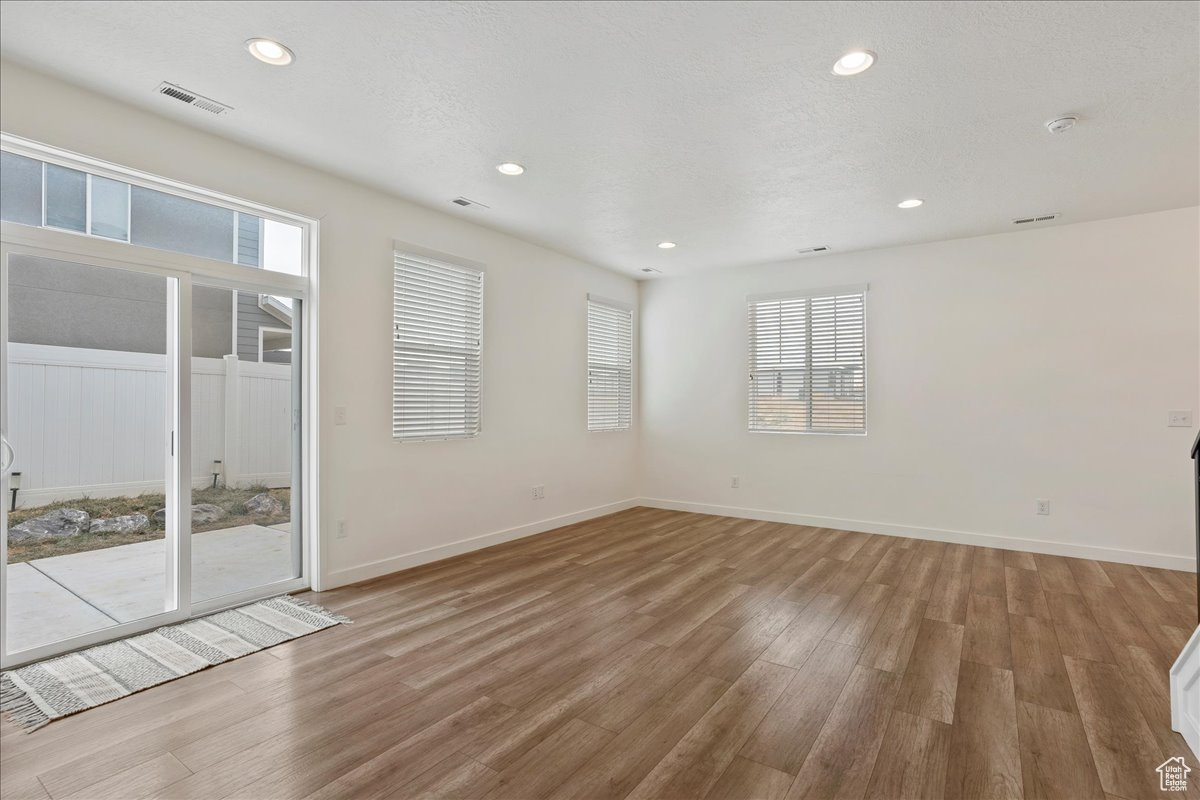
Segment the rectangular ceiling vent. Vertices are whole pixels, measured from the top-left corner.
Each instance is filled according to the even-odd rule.
[[[464,207],[478,206],[484,208],[491,208],[485,204],[460,196],[452,200],[451,202],[457,205]]]
[[[831,249],[827,246],[815,246],[797,250],[798,254],[804,255],[828,252]]]
[[[162,82],[157,89],[158,93],[213,114],[218,115],[233,110],[231,106],[216,101],[171,83]]]
[[[1050,214],[1046,214],[1015,219],[1011,221],[1015,225],[1020,225],[1033,223],[1037,223],[1054,220],[1060,217],[1062,213],[1052,213]]]

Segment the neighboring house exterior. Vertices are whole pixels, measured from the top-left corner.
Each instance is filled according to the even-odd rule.
[[[5,152],[0,157],[1,216],[7,221],[59,229],[259,268],[264,266],[264,221],[258,217],[49,164]],[[129,352],[166,353],[166,278],[30,256],[14,256],[10,262],[9,337],[11,342]],[[292,320],[291,302],[250,293],[192,285],[192,355],[214,359],[235,353],[240,360],[290,363]]]
[[[166,353],[166,284],[163,278],[29,256],[13,256],[9,276],[10,301],[9,338],[11,342],[127,352]],[[252,293],[197,286],[192,291],[192,350],[195,357],[219,358],[235,352],[241,361],[290,363],[291,335],[291,309],[276,299]]]

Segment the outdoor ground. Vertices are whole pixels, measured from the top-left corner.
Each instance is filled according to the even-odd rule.
[[[95,520],[140,513],[151,519],[151,530],[135,533],[84,534],[39,542],[8,543],[8,563],[12,564],[56,556],[108,548],[128,544],[157,540],[164,538],[164,529],[152,519],[154,512],[165,507],[165,496],[161,494],[145,494],[136,497],[82,498],[15,510],[8,514],[9,527],[58,509],[76,509],[86,512]],[[290,521],[289,489],[268,489],[261,487],[238,489],[220,487],[192,490],[192,504],[209,503],[223,508],[228,515],[213,522],[193,524],[193,533],[232,528],[246,525],[271,526]],[[284,511],[278,515],[248,514],[243,507],[246,501],[265,491],[281,501]]]

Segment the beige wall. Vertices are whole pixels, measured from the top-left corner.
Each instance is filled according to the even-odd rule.
[[[194,130],[5,62],[0,73],[0,128],[9,133],[320,219],[320,411],[321,525],[327,586],[373,576],[490,542],[458,542],[514,528],[516,533],[538,529],[541,522],[635,497],[637,432],[590,434],[586,431],[585,374],[586,297],[589,292],[636,303],[637,287],[633,280],[501,233],[378,192],[316,170]],[[482,435],[472,440],[397,444],[390,434],[392,242],[397,239],[486,264]],[[347,406],[348,425],[333,426],[334,406]],[[347,520],[348,538],[336,539],[332,534],[337,519]],[[531,486],[545,484],[545,500],[531,500]]]
[[[904,533],[975,543],[1194,569],[1194,502],[1188,453],[1197,428],[1167,428],[1169,409],[1200,411],[1200,352],[1197,297],[1200,292],[1200,229],[1197,208],[913,246],[820,257],[642,285],[642,495],[678,506],[870,531]],[[748,434],[746,419],[746,295],[861,283],[870,283],[866,306],[869,435],[863,437]],[[1034,513],[1038,498],[1050,500],[1050,516]]]

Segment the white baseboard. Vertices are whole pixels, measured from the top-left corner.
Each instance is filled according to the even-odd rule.
[[[1195,557],[1166,554],[988,534],[919,527],[888,523],[813,516],[795,513],[735,507],[655,498],[640,498],[637,505],[655,508],[852,531],[980,546],[1027,551],[1042,554],[1076,557],[1193,572],[1197,569]]]
[[[403,555],[388,558],[330,572],[325,575],[321,585],[323,591],[354,583],[379,577],[403,570],[572,524],[636,507],[641,504],[636,497],[624,500],[473,537]]]

